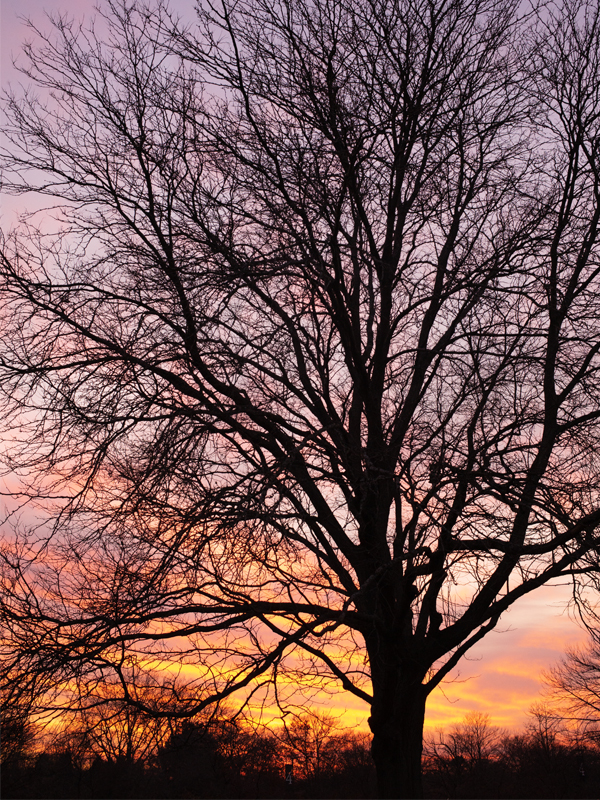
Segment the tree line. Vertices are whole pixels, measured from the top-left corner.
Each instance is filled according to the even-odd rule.
[[[2,792],[4,797],[116,797],[164,798],[199,797],[371,797],[375,790],[375,775],[370,752],[370,736],[366,733],[342,731],[336,719],[325,713],[305,713],[269,728],[253,726],[239,718],[221,713],[208,719],[174,723],[165,719],[158,725],[140,715],[131,715],[121,703],[119,707],[105,707],[100,714],[90,711],[42,735],[37,742],[33,729],[22,730],[23,721],[9,729],[2,757]]]
[[[2,703],[2,794],[8,798],[184,798],[277,798],[368,798],[378,796],[369,733],[343,729],[340,719],[327,712],[306,709],[281,721],[258,725],[230,708],[221,708],[194,720],[153,718],[138,709],[131,709],[114,690],[102,703],[74,712],[67,710],[43,730],[31,720],[26,710]],[[426,798],[596,798],[600,784],[600,641],[595,637],[588,647],[569,650],[563,660],[544,674],[545,687],[544,700],[531,705],[526,725],[519,731],[509,731],[490,724],[489,714],[469,712],[460,723],[425,733],[422,768]]]
[[[104,741],[91,720],[82,720],[80,730],[59,730],[36,743],[33,734],[23,737],[18,747],[2,753],[2,795],[7,798],[365,798],[377,797],[375,772],[370,753],[370,734],[339,731],[334,719],[319,712],[301,715],[287,726],[261,730],[239,721],[224,718],[173,725],[161,743],[139,751],[116,747],[114,741]],[[600,749],[597,739],[572,730],[561,717],[541,703],[530,711],[531,720],[522,732],[509,733],[491,725],[486,714],[468,713],[461,723],[425,734],[423,759],[424,793],[429,798],[594,798],[600,785]],[[116,729],[124,721],[115,716],[113,722]],[[147,734],[129,730],[140,740]]]

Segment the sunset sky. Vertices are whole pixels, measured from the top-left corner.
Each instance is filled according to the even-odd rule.
[[[444,727],[460,721],[469,710],[489,714],[492,724],[511,730],[519,729],[527,722],[529,709],[532,703],[542,701],[541,672],[560,660],[566,648],[586,641],[585,632],[576,623],[566,607],[570,596],[569,586],[544,587],[523,600],[501,619],[495,631],[487,635],[462,661],[450,680],[432,693],[427,706],[426,728]],[[364,703],[346,694],[341,694],[336,709],[343,724],[367,727]]]
[[[540,673],[560,659],[566,648],[585,641],[585,634],[565,608],[570,596],[569,586],[547,586],[525,598],[500,620],[496,630],[483,639],[461,663],[455,674],[456,682],[442,684],[443,692],[435,691],[429,701],[427,724],[434,727],[458,721],[470,710],[488,713],[493,723],[506,728],[521,727],[527,719],[527,711],[532,703],[541,700]]]
[[[448,681],[431,696],[428,707],[427,725],[431,727],[442,726],[457,722],[469,711],[481,711],[490,715],[492,723],[509,729],[521,727],[527,718],[527,711],[532,702],[540,700],[540,673],[558,660],[568,646],[585,641],[585,634],[565,608],[571,594],[569,586],[544,587],[523,600],[500,620],[497,629],[476,646],[455,672],[453,681]],[[53,4],[43,0],[2,0],[1,11],[2,40],[1,63],[1,76],[3,87],[16,80],[11,59],[18,56],[20,42],[27,34],[17,15],[29,16],[44,28],[43,9],[55,11],[63,9],[81,18],[93,8],[92,0],[56,0]],[[343,724],[366,726],[365,706],[358,700],[342,692],[335,707]],[[182,13],[193,14],[193,0],[178,0],[171,4]]]

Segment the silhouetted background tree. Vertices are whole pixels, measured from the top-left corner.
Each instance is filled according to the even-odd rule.
[[[291,726],[255,727],[230,710],[216,712],[198,719],[169,724],[169,733],[160,739],[156,735],[156,721],[148,720],[150,731],[145,737],[141,723],[135,730],[135,739],[144,741],[144,748],[123,747],[123,729],[131,727],[130,709],[123,706],[118,710],[112,708],[112,726],[97,727],[95,708],[82,711],[78,726],[69,724],[38,730],[37,741],[30,737],[26,755],[3,759],[2,797],[180,798],[241,797],[369,797],[374,793],[375,777],[370,752],[370,735],[344,730],[333,730],[330,718],[316,711],[295,718]],[[285,782],[285,765],[293,764],[291,785]],[[84,741],[81,730],[94,733]]]
[[[569,649],[562,660],[546,672],[544,676],[547,692],[547,699],[557,719],[565,719],[577,727],[582,738],[587,741],[600,742],[600,643],[597,631],[592,630],[590,639],[587,646],[580,646]]]
[[[426,794],[431,797],[470,798],[545,798],[593,797],[600,782],[600,752],[593,740],[583,741],[576,730],[543,703],[535,703],[530,710],[530,720],[523,731],[508,733],[490,725],[487,715],[476,713],[467,713],[463,722],[425,737],[424,758]]]
[[[15,691],[10,691],[7,686],[0,694],[0,779],[5,796],[23,791],[22,780],[22,775],[31,765],[35,756],[34,742],[35,738],[35,731],[30,716],[30,703]]]
[[[452,726],[447,730],[439,730],[425,737],[424,756],[430,773],[436,776],[443,793],[448,797],[473,797],[496,790],[498,785],[498,761],[497,757],[504,733],[490,725],[489,716],[481,713],[471,712],[466,715],[462,723]]]
[[[566,1],[536,10],[517,0],[241,0],[201,4],[197,26],[180,23],[164,3],[106,3],[96,27],[81,27],[60,14],[26,51],[31,88],[8,97],[4,178],[6,188],[47,198],[52,210],[6,234],[2,251],[0,376],[9,470],[23,477],[20,496],[43,507],[47,522],[8,533],[2,548],[1,659],[5,685],[19,675],[33,689],[37,711],[79,707],[82,686],[102,705],[105,685],[119,686],[122,702],[148,716],[189,720],[236,692],[243,703],[287,702],[286,691],[350,691],[368,706],[380,797],[421,795],[422,724],[428,695],[519,597],[558,577],[580,581],[598,571],[600,366],[600,162],[600,14],[597,4]]]

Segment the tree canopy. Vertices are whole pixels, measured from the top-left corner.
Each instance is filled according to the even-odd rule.
[[[7,532],[2,552],[2,667],[6,682],[35,694],[40,704],[94,701],[96,687],[115,683],[125,701],[153,715],[191,716],[234,693],[284,704],[288,688],[349,691],[367,704],[381,796],[418,796],[425,698],[516,600],[556,577],[584,578],[597,572],[599,497],[600,336],[598,223],[600,219],[600,16],[597,6],[568,1],[538,9],[514,0],[259,0],[201,4],[196,25],[185,25],[162,3],[107,1],[96,23],[85,27],[59,15],[27,50],[31,88],[8,97],[4,177],[6,188],[47,197],[53,211],[26,219],[3,239],[0,280],[3,333],[0,361],[8,470],[24,475],[20,496],[41,503],[49,518],[42,526]]]

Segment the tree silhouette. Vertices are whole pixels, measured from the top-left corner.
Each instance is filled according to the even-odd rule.
[[[549,703],[548,715],[560,721],[565,720],[577,729],[584,740],[598,744],[600,740],[600,645],[597,634],[593,632],[587,647],[580,646],[568,649],[560,662],[549,669],[544,675]],[[555,727],[560,728],[560,722],[555,722]]]
[[[31,753],[34,736],[34,726],[30,718],[29,709],[23,702],[11,697],[6,697],[4,691],[0,701],[0,766],[5,770],[19,766],[31,759]]]
[[[95,691],[84,691],[84,687],[75,695],[80,703],[71,703],[62,713],[60,723],[53,726],[52,737],[55,749],[69,752],[79,765],[88,766],[96,757],[105,761],[143,762],[154,756],[158,750],[173,734],[172,720],[167,717],[157,717],[123,701],[121,687],[114,684],[100,684]],[[144,696],[143,687],[137,689],[145,705],[151,704],[156,705],[157,690],[146,692],[154,697]]]
[[[7,536],[3,550],[2,659],[4,673],[39,677],[46,689],[38,705],[68,704],[79,688],[117,681],[125,702],[149,714],[189,717],[230,694],[286,704],[285,690],[350,691],[368,705],[380,796],[419,796],[423,721],[427,696],[516,600],[555,577],[581,578],[597,570],[600,315],[599,311],[600,125],[599,16],[597,6],[570,2],[527,14],[518,0],[279,0],[202,4],[197,27],[178,22],[164,4],[109,3],[95,29],[55,16],[53,31],[27,50],[34,89],[9,97],[5,186],[47,197],[54,210],[6,235],[2,258],[3,339],[0,361],[8,468],[23,476],[22,497],[40,503],[50,520]],[[150,703],[135,675],[159,670],[170,702]]]
[[[339,749],[339,734],[337,734],[338,721],[329,714],[325,713],[314,712],[300,717],[294,717],[289,724],[285,724],[282,740],[286,749],[286,761],[294,764],[294,777],[299,776],[310,782],[318,782],[323,775],[333,771],[337,765],[337,757]]]
[[[489,715],[476,712],[468,712],[461,723],[453,725],[447,730],[437,730],[427,735],[424,742],[424,754],[428,772],[437,779],[441,792],[448,797],[475,797],[504,789],[498,764],[502,745],[506,738],[506,733],[490,725]]]

